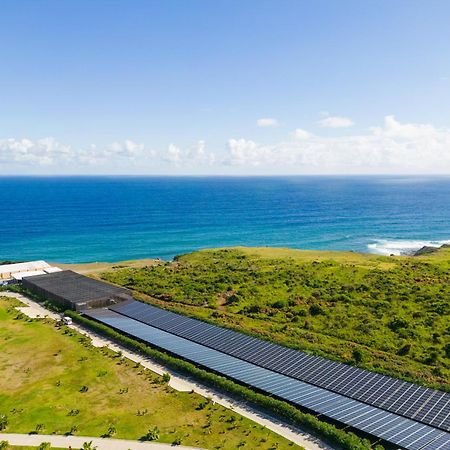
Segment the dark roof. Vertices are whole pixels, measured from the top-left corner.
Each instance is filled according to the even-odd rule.
[[[104,298],[115,297],[119,296],[122,297],[130,295],[130,290],[87,277],[72,271],[67,270],[58,272],[30,277],[26,278],[27,285],[33,286],[62,298],[74,304],[83,303]]]

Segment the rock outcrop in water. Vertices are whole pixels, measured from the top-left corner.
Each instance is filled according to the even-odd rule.
[[[413,256],[418,256],[431,254],[436,252],[440,250],[440,249],[449,248],[450,248],[450,245],[448,244],[443,244],[442,246],[438,247],[424,246],[418,250],[413,253]]]

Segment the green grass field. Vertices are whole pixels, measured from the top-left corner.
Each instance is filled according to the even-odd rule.
[[[211,449],[235,449],[240,448],[283,449],[300,448],[261,426],[194,393],[179,392],[174,390],[159,376],[134,364],[108,349],[92,347],[88,339],[65,327],[59,328],[51,321],[28,319],[13,308],[15,301],[0,297],[0,402],[0,413],[7,416],[8,425],[4,432],[17,433],[65,434],[69,433],[87,436],[99,436],[110,433],[112,438],[139,439],[151,429],[158,428],[159,442],[172,443],[180,438],[181,444]]]
[[[178,257],[173,261],[143,268],[132,268],[103,273],[103,279],[134,289],[142,300],[215,323],[251,333],[279,343],[387,374],[450,391],[450,249],[442,249],[433,254],[417,257],[387,257],[349,252],[327,252],[269,248],[240,248],[205,250]]]

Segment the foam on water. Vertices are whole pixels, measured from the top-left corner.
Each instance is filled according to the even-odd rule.
[[[430,247],[435,247],[437,248],[445,244],[450,244],[449,240],[436,241],[426,240],[390,240],[381,239],[367,246],[370,252],[382,255],[406,255],[411,254],[425,246]]]

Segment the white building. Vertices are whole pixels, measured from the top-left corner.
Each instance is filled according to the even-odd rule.
[[[61,271],[63,269],[53,266],[51,266],[46,262],[42,260],[34,261],[20,263],[0,265],[0,285],[2,282],[15,281],[21,281],[23,277],[48,274]]]
[[[9,280],[13,278],[13,274],[21,272],[29,272],[43,270],[50,267],[48,263],[42,260],[38,260],[40,261],[35,261],[19,263],[11,264],[0,265],[0,280]]]

